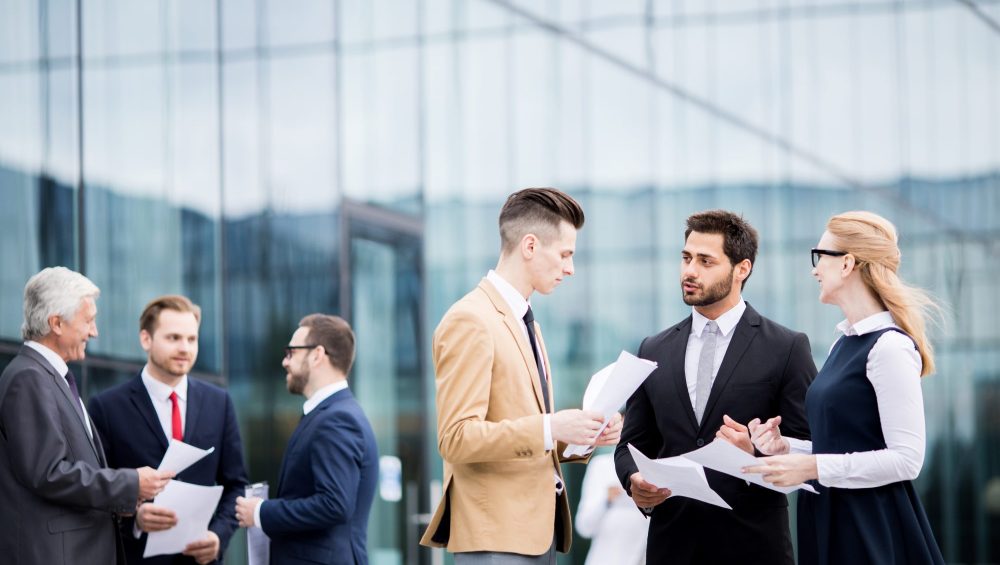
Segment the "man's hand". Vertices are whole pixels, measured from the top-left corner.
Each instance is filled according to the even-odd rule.
[[[638,471],[630,476],[632,499],[638,507],[647,508],[658,505],[668,498],[672,494],[670,490],[666,488],[660,488],[644,480]]]
[[[208,531],[203,539],[188,544],[183,551],[183,555],[194,558],[196,562],[202,565],[209,563],[215,560],[218,556],[220,545],[220,541],[216,533],[212,531]]]
[[[623,418],[621,414],[616,412],[610,420],[608,425],[597,439],[596,446],[606,446],[617,445],[620,439],[622,427],[623,427]]]
[[[556,441],[560,441],[568,444],[583,445],[593,445],[598,436],[597,432],[603,423],[603,417],[600,412],[588,411],[576,409],[566,409],[552,414],[550,422],[552,438]]]
[[[161,492],[166,485],[176,474],[171,471],[159,471],[148,467],[136,468],[139,476],[139,500],[142,501],[152,499]]]
[[[747,426],[750,433],[752,442],[760,452],[769,455],[787,454],[790,450],[790,445],[788,441],[781,436],[780,430],[781,416],[776,416],[761,424],[758,418],[751,420]]]
[[[754,451],[749,432],[747,427],[730,418],[728,415],[724,415],[724,423],[716,433],[716,438],[725,440],[748,453],[754,456]]]
[[[158,506],[151,503],[144,503],[139,506],[136,515],[136,524],[142,531],[149,532],[164,531],[172,528],[177,525],[178,519],[174,511],[162,506]]]
[[[773,456],[762,458],[764,464],[746,467],[741,470],[745,473],[761,473],[764,480],[777,486],[781,487],[796,486],[808,480],[817,479],[818,475],[816,456],[809,454],[791,454]]]
[[[257,507],[264,499],[257,497],[237,497],[235,506],[236,514],[240,527],[252,527],[256,525],[254,521],[254,515]]]

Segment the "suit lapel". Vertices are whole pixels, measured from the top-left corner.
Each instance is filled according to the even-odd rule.
[[[130,388],[130,397],[131,401],[154,436],[160,443],[165,452],[168,447],[169,441],[165,434],[161,424],[153,406],[148,391],[143,383],[141,374],[132,381]]]
[[[342,399],[353,397],[349,389],[342,389],[324,400],[310,412],[302,417],[298,425],[289,439],[279,472],[278,487],[278,497],[282,492],[283,482],[290,456],[299,441],[307,434],[307,430],[318,420],[318,416],[332,404]]]
[[[65,377],[59,375],[55,368],[39,353],[32,348],[24,345],[19,352],[25,355],[32,359],[46,370],[52,380],[53,386],[60,391],[61,395],[68,404],[69,407],[76,415],[85,435],[87,438],[99,462],[103,459],[103,452],[99,450],[98,445],[95,440],[91,435],[97,433],[96,429],[91,423],[90,428],[90,434],[87,433],[88,422],[82,406],[76,401],[71,392]]]
[[[702,423],[711,421],[710,415],[726,387],[741,359],[756,335],[760,322],[760,316],[747,304],[745,312],[736,326],[731,340],[712,386],[703,417]]]
[[[505,300],[488,280],[484,279],[479,283],[479,288],[484,291],[502,319],[520,353],[533,391],[535,395],[537,406],[541,412],[545,413],[544,398],[541,388],[541,380],[530,344],[521,327],[521,320],[516,318]],[[535,324],[536,336],[540,335],[537,324]],[[547,356],[543,354],[543,362],[547,364]]]
[[[202,403],[203,397],[200,393],[200,383],[195,382],[189,375],[188,380],[187,397],[187,402],[183,433],[184,441],[193,445],[192,441],[197,427],[197,422],[202,412]]]
[[[676,326],[673,335],[668,339],[665,347],[658,360],[659,366],[666,367],[676,393],[684,410],[686,418],[693,431],[697,432],[699,425],[692,405],[687,383],[684,361],[686,357],[687,344],[691,331],[693,317],[689,316],[685,320]],[[683,360],[679,364],[677,360]]]

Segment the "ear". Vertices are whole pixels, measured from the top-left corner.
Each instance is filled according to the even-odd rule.
[[[737,281],[742,283],[750,274],[752,270],[752,264],[749,259],[745,259],[736,264],[734,272],[734,277]]]
[[[48,325],[51,333],[56,335],[61,336],[63,332],[61,325],[62,321],[61,317],[58,315],[53,315],[48,317]]]
[[[150,351],[152,344],[152,336],[147,330],[143,329],[139,332],[140,344],[143,350],[148,353]]]
[[[321,345],[310,350],[308,355],[309,365],[313,367],[318,366],[326,355],[325,347]]]
[[[851,254],[848,254],[843,257],[844,263],[841,272],[842,279],[848,277],[854,270],[856,265],[857,265],[855,257]]]
[[[523,258],[526,259],[533,257],[535,251],[540,243],[536,234],[528,233],[522,239],[520,243],[520,250]]]

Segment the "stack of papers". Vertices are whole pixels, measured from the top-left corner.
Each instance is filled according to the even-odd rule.
[[[805,484],[789,487],[779,487],[764,481],[761,474],[746,474],[741,471],[744,467],[763,464],[763,461],[724,440],[716,440],[705,446],[680,456],[651,460],[629,443],[629,449],[638,470],[646,481],[660,488],[669,488],[672,492],[672,496],[683,496],[725,508],[732,509],[708,484],[704,472],[705,467],[769,489],[787,494],[796,490],[804,490],[814,493],[818,492],[810,485]]]

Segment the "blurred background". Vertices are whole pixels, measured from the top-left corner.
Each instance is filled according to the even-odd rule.
[[[744,295],[762,314],[809,334],[818,365],[834,339],[839,310],[819,304],[808,256],[832,213],[869,209],[889,217],[901,231],[904,279],[930,289],[947,309],[945,325],[935,331],[939,373],[923,382],[929,449],[917,487],[944,555],[950,563],[1000,563],[1000,20],[998,0],[4,0],[0,13],[0,368],[19,348],[23,284],[44,266],[63,265],[82,271],[101,287],[99,336],[80,368],[85,397],[136,374],[145,359],[137,339],[138,314],[148,300],[162,293],[185,293],[202,306],[201,351],[194,375],[227,386],[237,404],[251,479],[275,482],[284,446],[300,415],[302,399],[286,393],[281,350],[303,315],[320,310],[349,318],[358,335],[358,358],[350,383],[375,427],[383,461],[383,475],[368,534],[372,564],[439,564],[449,559],[416,544],[440,491],[441,463],[437,453],[430,337],[443,312],[493,267],[500,247],[495,220],[506,194],[527,186],[557,186],[583,203],[588,219],[578,242],[577,273],[553,295],[533,299],[552,360],[558,407],[577,407],[589,376],[649,335],[687,316],[677,283],[685,216],[718,206],[742,213],[761,233],[760,255]],[[227,564],[246,563],[242,533],[227,552]],[[582,563],[588,543],[579,537],[562,563]],[[567,466],[571,494],[577,498],[583,467]]]

